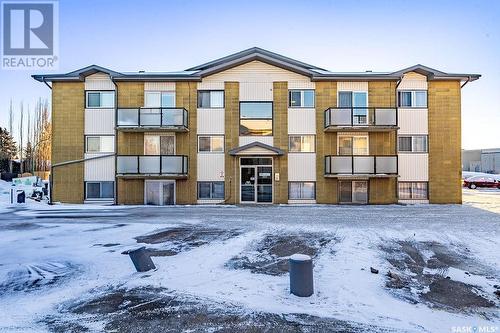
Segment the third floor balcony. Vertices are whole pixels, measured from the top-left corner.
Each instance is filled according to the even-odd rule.
[[[398,162],[397,155],[350,155],[346,156],[340,155],[329,155],[325,157],[325,176],[338,178],[345,177],[349,178],[354,176],[369,177],[397,177],[398,173]]]
[[[183,132],[188,131],[188,113],[186,109],[182,108],[117,108],[117,129],[125,131],[135,131],[158,130]]]
[[[359,107],[331,107],[324,111],[324,130],[333,132],[342,131],[357,131],[361,130],[366,131],[389,131],[396,130],[398,126],[397,108]]]

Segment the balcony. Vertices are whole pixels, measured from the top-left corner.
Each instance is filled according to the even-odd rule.
[[[117,129],[124,131],[135,131],[158,130],[184,132],[188,131],[188,114],[186,109],[182,108],[117,108]]]
[[[398,160],[396,155],[375,156],[363,155],[357,155],[343,156],[339,155],[333,156],[325,156],[325,177],[343,178],[362,177],[397,177],[398,173]]]
[[[333,107],[326,110],[325,111],[324,127],[326,131],[336,132],[339,131],[357,131],[361,130],[366,131],[386,131],[397,130],[398,126],[397,108],[384,108],[362,107]]]
[[[186,178],[188,173],[188,157],[184,155],[121,155],[116,157],[116,164],[117,176],[122,177],[133,177],[137,178],[152,177],[170,178],[174,179],[179,178]]]

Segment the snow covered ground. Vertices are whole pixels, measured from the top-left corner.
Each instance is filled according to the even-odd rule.
[[[0,332],[137,331],[147,328],[147,332],[188,330],[195,331],[253,331],[248,327],[269,328],[272,321],[271,331],[426,332],[452,332],[457,329],[489,327],[500,333],[499,299],[494,293],[500,284],[500,190],[464,190],[464,205],[370,206],[333,206],[199,207],[90,207],[58,205],[50,207],[36,203],[22,207],[5,205],[0,220],[0,248],[4,250],[0,260]],[[286,250],[266,241],[306,233],[317,250],[314,261],[315,294],[308,299],[289,295],[288,274],[266,274],[230,264],[237,256],[250,260],[285,260]],[[120,252],[140,246],[148,246],[158,269],[145,273],[136,273],[129,258]],[[385,275],[389,271],[393,272],[403,287],[393,289],[394,279]],[[379,274],[370,274],[370,266],[379,269]],[[465,295],[471,299],[472,304],[464,304]],[[311,239],[319,235],[328,241]],[[201,314],[203,323],[194,323]],[[162,310],[169,308],[168,317]]]

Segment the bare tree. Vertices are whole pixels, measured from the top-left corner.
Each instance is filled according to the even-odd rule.
[[[12,99],[10,100],[9,111],[9,132],[13,137],[13,125],[14,119],[12,103]],[[8,164],[9,162],[9,172],[12,173],[13,171],[13,163],[12,158],[10,158]]]
[[[24,125],[23,121],[24,119],[24,115],[23,102],[21,102],[20,107],[20,112],[19,131],[19,136],[20,142],[19,151],[20,157],[19,155],[20,163],[20,173],[22,174],[24,173],[23,160],[23,143],[24,129]]]

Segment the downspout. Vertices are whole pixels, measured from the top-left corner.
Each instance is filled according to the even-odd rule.
[[[465,85],[471,81],[471,76],[468,76],[467,80],[464,82],[465,83],[461,85],[461,87],[462,89]]]
[[[118,108],[118,87],[112,75],[109,75],[111,80],[115,87],[115,108],[114,106],[115,112],[115,143],[114,147],[115,153],[115,171],[114,192],[114,205],[117,205],[118,201],[117,199],[118,193],[118,189],[117,182],[118,180],[116,176],[117,164],[117,158],[116,158],[118,146],[118,139],[117,126],[118,116],[117,112]]]

